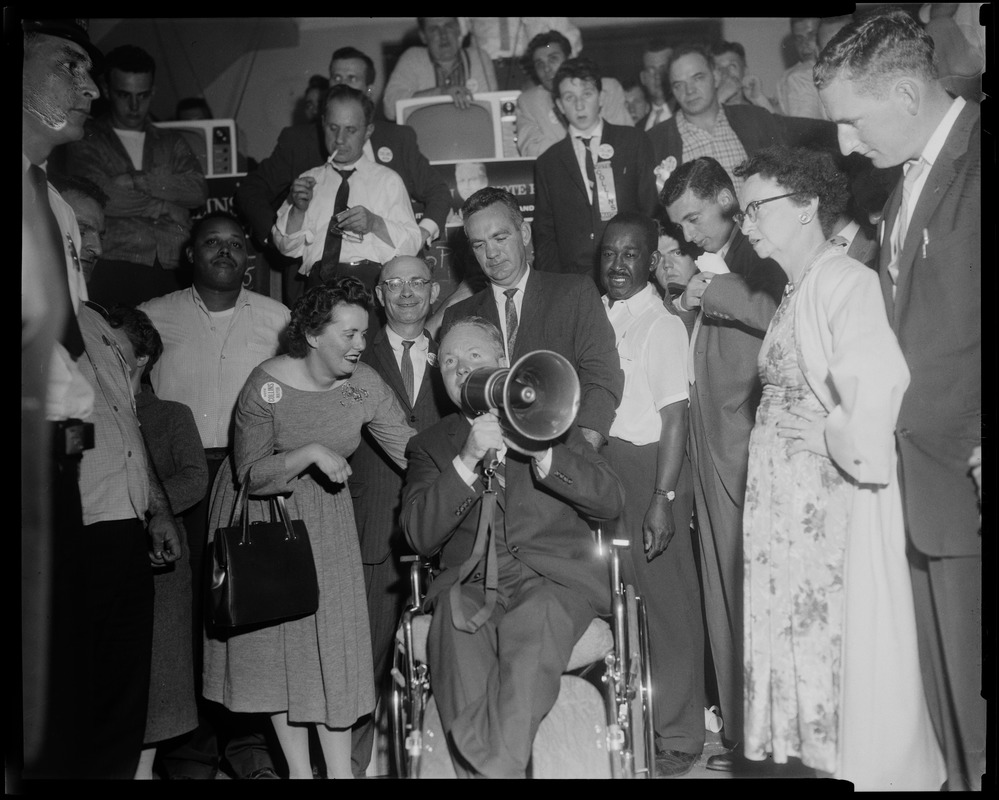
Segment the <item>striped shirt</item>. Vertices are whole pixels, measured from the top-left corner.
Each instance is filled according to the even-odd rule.
[[[212,314],[206,307],[193,286],[143,303],[139,308],[147,313],[162,337],[164,352],[151,371],[152,384],[158,398],[183,402],[192,409],[204,448],[228,447],[230,425],[237,397],[253,368],[280,351],[279,338],[291,320],[289,310],[281,302],[243,288],[230,313]]]
[[[709,133],[689,122],[681,109],[676,114],[677,127],[683,142],[682,162],[686,163],[700,157],[710,156],[719,162],[732,179],[737,195],[745,181],[733,174],[734,168],[747,159],[747,153],[741,142],[729,123],[723,107],[720,107],[715,121],[713,132]]]

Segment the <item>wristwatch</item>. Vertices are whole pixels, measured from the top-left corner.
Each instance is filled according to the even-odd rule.
[[[669,502],[673,502],[675,498],[675,490],[669,490],[665,491],[661,489],[656,488],[653,493],[659,496],[664,496]]]

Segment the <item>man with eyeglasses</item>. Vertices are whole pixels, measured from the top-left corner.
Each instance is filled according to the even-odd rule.
[[[387,705],[394,634],[408,594],[408,569],[399,563],[400,556],[411,552],[399,526],[400,499],[404,475],[376,444],[365,427],[360,445],[350,458],[351,474],[350,487],[363,564],[371,635],[374,674],[378,702],[374,714],[356,722],[352,735],[352,767],[355,778],[364,776],[370,761],[377,718]],[[419,432],[438,420],[451,409],[436,363],[437,344],[425,326],[441,289],[424,259],[411,256],[397,256],[383,265],[374,292],[387,320],[385,326],[376,331],[360,360],[374,368],[394,391],[410,425]]]
[[[787,278],[776,262],[758,257],[736,223],[739,209],[731,176],[716,159],[703,157],[681,164],[666,181],[659,197],[672,222],[681,228],[685,239],[706,251],[696,262],[701,271],[691,277],[677,303],[680,310],[699,309],[691,338],[687,372],[691,382],[688,448],[694,473],[694,494],[700,550],[705,619],[724,725],[722,737],[731,752],[709,757],[707,768],[731,772],[749,763],[739,757],[738,745],[742,737],[742,651],[742,509],[747,477],[749,439],[762,389],[757,372],[757,358],[764,335],[780,301]],[[755,217],[755,205],[745,213]]]

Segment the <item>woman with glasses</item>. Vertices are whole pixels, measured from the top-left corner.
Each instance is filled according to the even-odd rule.
[[[764,389],[751,438],[744,517],[745,757],[782,763],[796,757],[820,774],[853,781],[857,790],[939,789],[943,775],[922,689],[895,453],[893,428],[910,373],[887,319],[877,274],[846,255],[846,243],[829,237],[830,227],[848,202],[847,182],[827,153],[778,147],[762,150],[735,169],[744,180],[736,219],[758,255],[775,259],[789,277],[785,295],[767,331],[758,361]]]
[[[406,468],[405,447],[413,432],[393,391],[371,367],[360,362],[372,297],[358,278],[343,277],[308,290],[293,306],[287,336],[287,353],[264,361],[252,371],[237,400],[232,475],[247,482],[251,496],[287,495],[287,514],[306,523],[319,577],[320,603],[317,614],[205,640],[204,695],[234,711],[269,713],[292,778],[312,778],[308,728],[315,728],[325,762],[327,777],[351,778],[351,727],[357,719],[373,711],[375,704],[371,644],[361,557],[348,483],[352,471],[346,460],[360,444],[362,426],[366,426],[383,450],[402,469]],[[214,489],[209,530],[228,525],[237,488],[231,479],[218,478]],[[250,501],[250,522],[270,518],[267,501]]]

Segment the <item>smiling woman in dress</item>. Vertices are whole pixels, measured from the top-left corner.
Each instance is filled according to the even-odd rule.
[[[233,470],[220,471],[213,497],[210,530],[229,524],[238,481],[248,481],[251,496],[286,495],[289,516],[306,522],[320,583],[320,607],[315,615],[226,636],[214,631],[205,643],[204,695],[234,711],[269,713],[293,778],[312,778],[307,728],[316,728],[329,777],[351,778],[351,726],[358,718],[373,711],[375,703],[370,638],[362,565],[348,484],[351,470],[346,460],[358,445],[364,424],[394,462],[405,470],[404,448],[413,433],[392,390],[372,368],[358,361],[365,344],[371,296],[358,278],[346,277],[310,289],[294,304],[288,331],[288,353],[264,361],[251,373],[236,403]],[[270,518],[267,501],[250,502],[250,521]]]
[[[909,373],[887,317],[876,273],[846,255],[846,242],[829,237],[830,226],[848,202],[847,183],[826,152],[770,147],[735,168],[743,183],[736,220],[759,256],[774,258],[790,279],[758,356],[763,391],[750,441],[748,479],[744,515],[745,757],[784,763],[795,757],[819,773],[853,781],[857,790],[938,790],[944,777],[941,756],[930,723],[919,670],[915,621],[896,468],[894,427]]]

